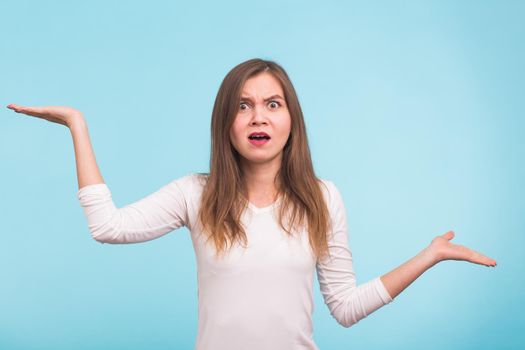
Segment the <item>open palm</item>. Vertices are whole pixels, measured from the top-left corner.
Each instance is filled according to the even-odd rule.
[[[81,112],[73,108],[64,106],[55,106],[35,107],[23,106],[15,104],[9,104],[7,107],[13,110],[18,113],[22,113],[28,115],[48,120],[48,121],[61,124],[67,126],[71,125],[73,119],[83,115]]]
[[[488,257],[465,246],[455,244],[449,241],[455,236],[454,231],[448,231],[448,232],[433,239],[430,245],[430,249],[434,252],[439,260],[460,260],[487,266],[496,266],[496,261]]]

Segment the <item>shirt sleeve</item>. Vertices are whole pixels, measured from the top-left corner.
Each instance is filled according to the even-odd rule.
[[[124,244],[148,241],[159,237],[182,226],[187,226],[188,222],[187,203],[187,197],[186,193],[193,174],[190,174],[172,181],[155,192],[135,202],[118,209],[113,202],[110,190],[105,183],[88,185],[79,189],[77,196],[86,218],[91,235],[97,241],[101,243]]]
[[[352,254],[348,245],[348,238],[346,213],[342,198],[336,186],[330,181],[324,181],[328,191],[328,204],[332,225],[332,229],[328,238],[328,246],[330,255],[317,262],[316,269],[321,291],[325,302],[329,309],[332,316],[344,327],[350,327],[376,310],[389,303],[393,300],[379,277],[362,284],[356,286],[356,277],[353,269]]]

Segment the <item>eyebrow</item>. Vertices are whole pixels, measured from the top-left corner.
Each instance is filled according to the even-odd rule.
[[[264,99],[264,101],[268,101],[274,99],[279,99],[283,100],[285,99],[278,94],[275,94],[269,97]],[[246,96],[241,96],[241,100],[253,100],[250,97]]]

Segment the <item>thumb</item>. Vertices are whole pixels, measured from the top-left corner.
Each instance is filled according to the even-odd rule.
[[[455,234],[452,230],[442,235],[442,237],[450,241],[453,237],[454,239]]]

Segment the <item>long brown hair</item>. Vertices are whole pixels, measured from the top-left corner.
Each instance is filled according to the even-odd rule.
[[[322,183],[315,175],[309,149],[303,114],[294,88],[285,70],[277,62],[260,59],[251,59],[234,67],[225,77],[219,89],[213,108],[211,126],[211,147],[210,172],[202,193],[199,217],[203,230],[214,243],[218,255],[224,252],[236,242],[242,243],[246,248],[247,238],[240,219],[248,204],[245,186],[239,161],[240,156],[231,143],[229,133],[234,120],[238,112],[242,89],[246,80],[263,72],[269,72],[280,82],[284,92],[284,96],[291,118],[291,132],[283,151],[282,163],[276,178],[278,186],[277,190],[281,198],[279,213],[280,226],[289,234],[303,226],[306,218],[310,245],[318,260],[328,252],[327,235],[330,229],[330,216],[320,187]]]

